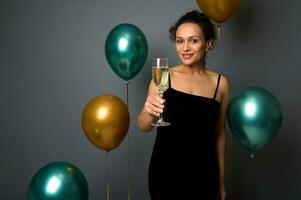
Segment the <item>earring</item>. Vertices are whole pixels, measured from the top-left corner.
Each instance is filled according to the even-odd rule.
[[[210,50],[209,49],[209,48],[205,50],[206,52],[206,57],[209,59],[213,57],[214,55],[214,53]]]
[[[212,46],[212,42],[210,40],[209,43],[207,43],[205,51],[208,52],[208,51],[211,47]]]

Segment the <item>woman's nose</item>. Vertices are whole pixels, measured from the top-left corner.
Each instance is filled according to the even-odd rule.
[[[184,42],[183,50],[185,51],[189,51],[190,49],[190,47],[189,42],[185,41],[187,42]]]

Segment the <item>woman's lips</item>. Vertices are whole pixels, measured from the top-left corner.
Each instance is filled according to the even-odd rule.
[[[181,54],[183,59],[190,59],[193,55],[194,54]]]

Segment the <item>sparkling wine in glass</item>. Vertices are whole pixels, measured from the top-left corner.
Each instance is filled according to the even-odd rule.
[[[161,97],[163,97],[163,93],[168,89],[169,79],[169,73],[168,58],[153,58],[152,63],[152,78],[155,85],[156,89]],[[156,121],[151,124],[153,126],[166,126],[170,125],[170,123],[163,120],[162,113],[161,113],[159,117]]]

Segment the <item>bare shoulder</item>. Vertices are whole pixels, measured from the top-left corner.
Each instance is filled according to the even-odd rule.
[[[220,87],[224,88],[225,86],[225,88],[229,87],[229,82],[228,78],[224,75],[214,71],[210,70],[207,69],[207,73],[212,77],[215,78],[219,76],[220,74],[221,76],[220,81],[219,85],[220,83]]]
[[[220,86],[222,90],[223,91],[229,93],[230,91],[230,85],[229,80],[225,75],[221,75],[220,82]]]
[[[172,73],[178,73],[182,70],[179,69],[181,68],[180,65],[175,65],[177,66],[170,67],[169,72]]]
[[[221,75],[219,89],[221,93],[222,98],[222,102],[226,105],[229,101],[230,95],[230,86],[228,78],[224,75]]]
[[[220,75],[221,75],[219,85],[219,90],[222,94],[222,96],[229,96],[230,92],[230,86],[229,79],[224,75],[214,71],[210,70],[207,69],[207,73],[214,79],[216,80],[216,78]]]

